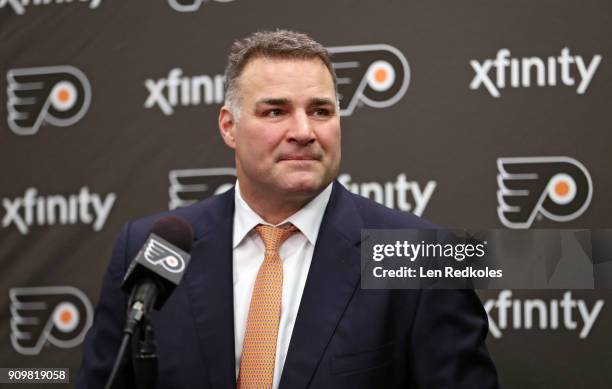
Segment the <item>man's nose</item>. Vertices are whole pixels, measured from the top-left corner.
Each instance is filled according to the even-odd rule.
[[[290,124],[288,135],[290,141],[294,141],[300,144],[305,145],[314,141],[315,137],[311,121],[306,112],[300,110],[296,110],[293,115],[293,119]]]

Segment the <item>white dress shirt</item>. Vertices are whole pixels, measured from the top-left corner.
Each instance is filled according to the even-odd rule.
[[[322,218],[331,194],[332,184],[330,184],[322,192],[301,209],[276,226],[290,222],[300,230],[287,239],[280,247],[279,254],[283,264],[283,276],[281,314],[278,332],[274,376],[272,389],[277,389],[279,384],[294,325],[309,269]],[[264,243],[253,228],[259,224],[272,225],[263,220],[258,214],[253,211],[241,196],[238,180],[235,187],[235,210],[233,228],[233,274],[236,375],[238,375],[248,313],[253,289],[258,271],[264,259]]]

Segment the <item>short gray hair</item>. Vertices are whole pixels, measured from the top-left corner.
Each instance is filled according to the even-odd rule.
[[[277,29],[276,31],[264,31],[256,32],[242,39],[236,40],[233,44],[228,59],[228,64],[225,70],[225,103],[235,115],[239,112],[235,109],[239,98],[238,78],[250,60],[257,58],[302,59],[310,59],[319,58],[328,69],[332,77],[335,90],[336,88],[336,77],[328,51],[319,43],[306,34],[288,30]]]

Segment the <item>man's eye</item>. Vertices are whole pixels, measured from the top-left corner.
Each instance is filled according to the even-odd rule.
[[[281,109],[272,109],[265,112],[265,116],[270,117],[277,117],[281,116],[283,112],[282,111]]]
[[[318,108],[313,111],[313,115],[316,116],[329,116],[331,115],[331,111],[329,109],[323,108]]]

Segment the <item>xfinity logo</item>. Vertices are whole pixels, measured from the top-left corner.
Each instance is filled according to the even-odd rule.
[[[364,182],[362,183],[352,182],[352,177],[348,174],[342,174],[338,176],[338,181],[350,191],[373,200],[390,208],[394,208],[403,211],[412,212],[418,216],[422,215],[431,198],[437,183],[434,181],[428,181],[423,188],[417,181],[406,181],[406,175],[402,173],[398,175],[395,181],[381,182]]]
[[[22,197],[11,198],[2,198],[2,205],[5,212],[2,222],[2,227],[6,228],[13,225],[24,235],[28,234],[31,226],[82,224],[92,224],[93,231],[100,231],[104,226],[117,196],[113,193],[102,196],[95,193],[91,193],[87,187],[82,187],[78,193],[70,195],[50,195],[44,196],[39,194],[36,188],[31,187],[27,189]]]
[[[579,330],[579,339],[587,338],[594,325],[596,320],[604,305],[604,299],[599,299],[590,307],[586,301],[573,299],[571,291],[566,291],[561,299],[552,299],[548,301],[540,299],[512,299],[512,290],[501,290],[497,299],[489,299],[483,303],[488,316],[490,332],[494,338],[502,338],[503,330],[510,329],[518,330],[523,329],[529,330],[536,327],[541,330],[555,330],[562,328],[573,331]]]
[[[0,9],[6,6],[12,8],[14,12],[18,15],[23,15],[26,11],[26,7],[31,6],[35,6],[48,5],[53,3],[60,4],[76,2],[89,3],[89,9],[97,9],[101,2],[101,0],[0,0]]]
[[[193,12],[198,10],[202,4],[210,0],[169,0],[168,2],[171,7],[175,10],[179,12]],[[234,0],[214,0],[212,1],[223,3],[231,2]]]
[[[579,55],[571,55],[568,47],[562,49],[558,57],[552,56],[545,58],[534,57],[512,58],[510,50],[505,48],[499,50],[495,59],[487,59],[481,62],[477,60],[471,60],[470,64],[475,72],[475,75],[469,86],[473,91],[483,86],[492,96],[498,99],[501,95],[500,90],[506,88],[509,76],[509,87],[515,88],[536,86],[541,87],[562,85],[576,87],[576,93],[581,95],[585,93],[603,57],[598,54],[594,55],[588,63]],[[578,78],[574,78],[572,74],[577,72]]]
[[[175,68],[169,71],[167,78],[156,79],[147,79],[144,84],[149,94],[144,104],[145,108],[150,108],[157,107],[163,114],[168,115],[174,114],[174,107],[179,106],[185,106],[219,104],[223,103],[224,99],[224,76],[220,74],[212,76],[206,75],[184,76],[181,68]]]

